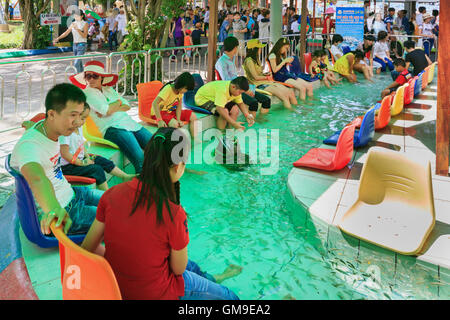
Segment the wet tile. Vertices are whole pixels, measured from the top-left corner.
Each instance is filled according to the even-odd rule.
[[[439,267],[439,283],[440,281],[439,290],[439,298],[443,300],[450,300],[450,270],[441,267],[440,269]]]
[[[35,291],[40,300],[62,300],[63,298],[62,293],[62,289],[61,280],[59,276],[58,278],[50,280],[44,283],[42,283],[38,285],[34,285],[33,288]]]
[[[350,208],[350,206],[339,205],[336,211],[332,224],[337,227],[337,226],[340,222],[342,218],[345,214]]]
[[[342,191],[345,185],[344,183],[336,182],[332,185],[323,193],[317,199],[309,208],[310,214],[320,218],[329,224],[331,224],[333,220],[339,201],[342,195]]]
[[[436,220],[443,222],[449,225],[450,225],[450,201],[445,201],[437,199],[434,200],[436,216]]]
[[[434,198],[437,199],[441,200],[450,201],[450,191],[449,193],[450,187],[450,179],[445,179],[447,180],[433,178],[432,181]]]
[[[359,247],[360,240],[345,234],[336,227],[330,226],[328,234],[327,246],[327,250],[331,252],[338,257],[343,258],[349,259],[350,261],[354,261],[358,257]]]
[[[359,184],[347,183],[344,188],[342,195],[342,197],[339,203],[339,205],[341,205],[349,207],[351,206],[357,201],[358,197]]]

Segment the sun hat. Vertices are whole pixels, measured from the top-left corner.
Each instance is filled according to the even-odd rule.
[[[262,44],[258,39],[253,39],[247,42],[247,47],[248,49],[259,48],[263,48],[267,45],[266,44]]]
[[[325,12],[325,14],[333,14],[335,13],[335,9],[332,7],[328,7]]]
[[[424,13],[426,14],[423,14],[423,18],[424,22],[426,19],[432,18],[434,17],[430,14],[428,13]]]
[[[118,75],[114,74],[109,74],[105,72],[104,64],[99,61],[90,61],[85,64],[84,68],[84,72],[73,75],[69,78],[71,82],[79,88],[84,89],[87,87],[87,83],[85,79],[85,72],[91,72],[99,75],[103,77],[102,86],[113,86],[117,83],[118,79]]]

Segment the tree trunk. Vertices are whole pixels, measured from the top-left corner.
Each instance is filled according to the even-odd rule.
[[[4,17],[5,21],[9,21],[10,20],[9,13],[9,0],[5,0],[4,13]]]
[[[307,0],[302,0],[301,21],[301,25],[300,46],[300,53],[299,53],[301,65],[304,70],[305,67],[305,57],[304,57],[306,50],[306,31],[307,23]]]
[[[19,0],[19,3],[24,24],[24,37],[22,45],[22,49],[32,49],[33,45],[33,30],[36,28],[35,24],[33,10],[31,2],[31,0]]]
[[[169,33],[172,20],[171,18],[168,18],[166,22],[165,29],[164,27],[164,32],[161,44],[161,48],[165,48],[166,47]]]

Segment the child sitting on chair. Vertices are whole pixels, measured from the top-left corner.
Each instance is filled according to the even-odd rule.
[[[387,88],[382,91],[381,96],[383,98],[388,95],[397,90],[398,87],[403,85],[409,81],[412,77],[408,70],[407,68],[406,70],[406,62],[401,58],[399,58],[394,60],[394,65],[395,69],[399,74],[395,81],[390,84]]]
[[[112,161],[100,156],[87,154],[85,151],[84,144],[85,140],[83,136],[81,128],[89,114],[90,108],[86,102],[83,113],[81,115],[81,124],[79,128],[69,136],[60,136],[59,138],[61,158],[60,161],[62,171],[64,175],[70,175],[94,178],[96,181],[97,188],[100,190],[108,190],[109,188],[106,179],[105,171],[110,174],[126,181],[130,180],[136,175],[132,174],[127,174],[117,167]]]
[[[189,109],[182,110],[182,102],[184,93],[194,89],[195,85],[194,77],[188,72],[184,72],[173,81],[169,82],[162,88],[152,104],[151,115],[152,119],[156,120],[159,128],[169,126],[175,128],[183,127],[185,123],[189,121],[191,137],[195,139],[197,135],[196,131],[195,122],[197,119],[196,115]]]
[[[325,85],[327,88],[331,88],[330,83],[330,82],[334,84],[336,83],[331,75],[325,71],[328,68],[321,61],[321,57],[324,51],[320,50],[316,50],[312,55],[312,60],[309,67],[309,72],[312,76],[316,77],[322,81]]]
[[[343,80],[340,78],[336,77],[335,73],[332,71],[331,70],[333,67],[332,63],[331,65],[330,63],[327,51],[325,50],[321,50],[322,52],[322,54],[320,58],[320,64],[319,66],[322,71],[323,72],[328,75],[331,80],[332,78],[332,83],[336,84],[341,82]]]

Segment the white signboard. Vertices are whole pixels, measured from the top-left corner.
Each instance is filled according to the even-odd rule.
[[[41,26],[52,25],[56,25],[61,24],[61,16],[57,14],[51,13],[47,14],[41,14],[40,17],[40,22]]]

